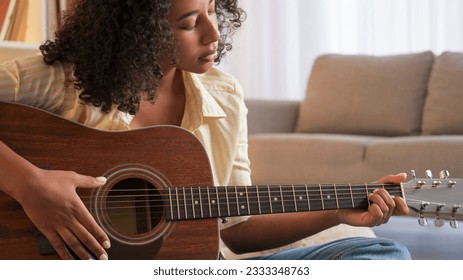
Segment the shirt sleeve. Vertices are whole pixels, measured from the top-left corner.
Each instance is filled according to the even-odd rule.
[[[36,55],[21,57],[6,63],[0,64],[0,101],[7,102],[15,102],[43,109],[52,112],[58,111],[64,102],[73,102],[75,95],[66,95],[66,77],[70,77],[72,71],[71,67],[65,67],[61,62],[56,62],[52,65],[46,65],[41,54]]]
[[[237,95],[240,99],[238,113],[239,127],[239,132],[237,146],[232,168],[232,170],[228,186],[251,186],[251,176],[250,161],[248,155],[248,140],[247,117],[248,110],[245,105],[243,97],[242,90],[237,82]],[[231,217],[226,219],[226,222],[221,224],[221,229],[225,229],[243,222],[247,220],[250,216],[242,216],[238,217]]]

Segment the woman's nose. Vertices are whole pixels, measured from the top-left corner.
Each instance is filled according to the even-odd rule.
[[[204,44],[210,44],[219,41],[220,37],[220,33],[218,29],[217,21],[215,18],[211,18],[208,22],[206,27],[205,29],[205,33],[203,37],[202,42]]]

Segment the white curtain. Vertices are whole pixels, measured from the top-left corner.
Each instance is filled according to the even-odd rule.
[[[446,51],[463,51],[463,1],[459,0],[241,0],[241,5],[247,12],[248,18],[243,27],[234,39],[234,49],[219,67],[236,76],[244,88],[246,97],[251,98],[300,100],[304,98],[307,81],[314,59],[321,54],[330,53],[385,55],[431,50],[436,54]]]

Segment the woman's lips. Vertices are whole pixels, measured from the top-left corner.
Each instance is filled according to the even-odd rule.
[[[217,51],[215,50],[210,52],[209,52],[206,54],[200,57],[199,60],[208,62],[213,61],[216,59],[217,55]]]

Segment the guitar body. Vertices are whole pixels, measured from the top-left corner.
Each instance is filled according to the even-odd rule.
[[[155,199],[149,202],[139,201],[140,191],[147,196],[163,198],[163,190],[173,187],[213,186],[209,160],[200,142],[189,132],[177,127],[163,126],[120,132],[108,132],[92,129],[40,110],[18,104],[0,103],[0,139],[15,152],[41,168],[59,170],[71,170],[81,174],[93,176],[106,176],[109,182],[98,191],[79,192],[79,195],[95,218],[111,238],[112,247],[108,252],[111,259],[217,259],[219,240],[217,219],[207,219],[172,222],[165,219],[164,199]],[[29,220],[18,203],[6,194],[0,192],[0,259],[57,259],[45,237],[40,234]],[[123,205],[115,210],[109,210],[113,204]],[[127,205],[136,210],[125,211]]]
[[[427,216],[435,219],[433,224],[440,227],[446,219],[454,229],[463,218],[463,179],[451,179],[444,169],[437,179],[427,173],[426,178],[417,178],[414,173],[410,182],[393,183],[236,186],[214,186],[208,157],[202,145],[194,135],[183,129],[172,126],[158,126],[122,132],[108,132],[92,129],[41,110],[23,105],[0,102],[0,140],[20,155],[41,168],[57,170],[71,170],[81,174],[97,177],[104,176],[109,180],[104,186],[96,190],[78,191],[79,196],[95,219],[111,239],[111,248],[108,252],[111,259],[217,259],[219,255],[218,218],[226,217],[342,209],[367,209],[369,205],[368,195],[380,188],[385,189],[393,196],[405,198],[411,213],[418,215],[419,225],[427,225]],[[6,194],[0,192],[0,259],[54,259],[58,258],[49,242],[30,221],[18,203]]]

